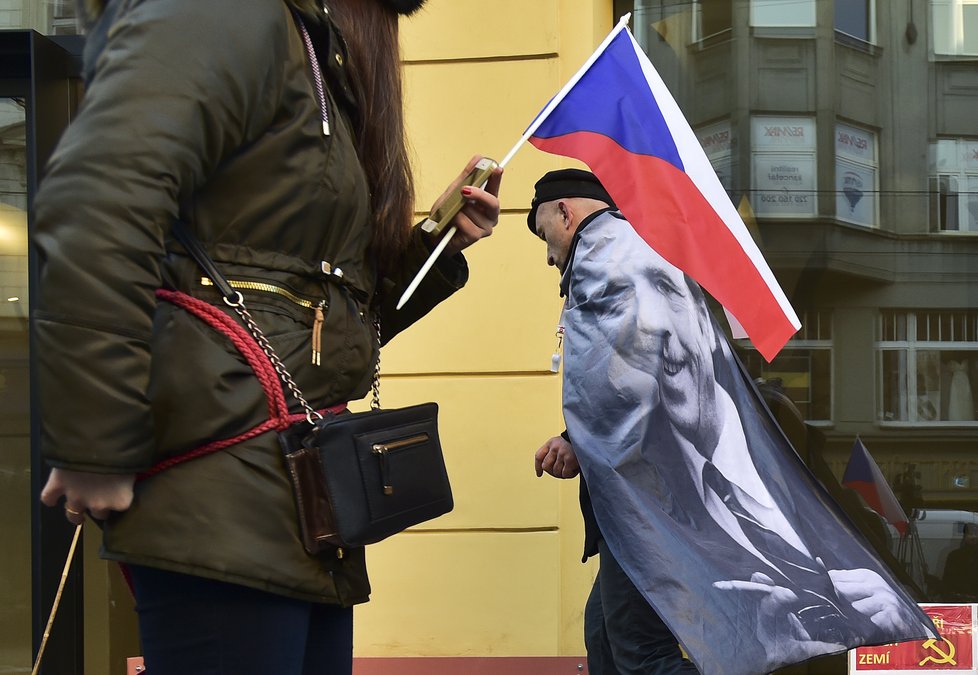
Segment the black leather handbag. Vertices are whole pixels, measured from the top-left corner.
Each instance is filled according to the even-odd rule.
[[[407,528],[437,517],[453,510],[453,499],[438,437],[436,403],[425,403],[405,408],[333,415],[317,420],[313,427],[298,425],[280,434],[286,461],[296,494],[297,509],[306,549],[311,552],[321,551],[325,546],[362,546],[380,541]]]
[[[379,398],[379,357],[374,372],[371,411],[359,413],[320,414],[309,404],[245,306],[242,294],[233,288],[185,224],[177,222],[172,229],[175,237],[198,263],[237,314],[270,361],[280,378],[302,407],[306,417],[278,434],[292,485],[301,535],[306,551],[313,555],[331,547],[358,547],[377,542],[403,530],[452,511],[454,504],[438,432],[436,403],[428,403],[397,409],[381,409]],[[373,321],[379,350],[380,338],[379,321]]]

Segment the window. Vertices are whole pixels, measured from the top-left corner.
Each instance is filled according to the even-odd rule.
[[[878,170],[877,143],[875,133],[840,123],[836,127],[835,151],[836,157],[835,175],[836,185],[836,216],[841,220],[871,227],[877,225],[878,201]]]
[[[751,0],[751,25],[755,27],[814,27],[816,23],[816,0]]]
[[[698,0],[695,6],[696,14],[694,26],[694,41],[698,41],[732,29],[732,0]]]
[[[22,28],[24,21],[24,11],[20,3],[13,4],[9,3],[4,3],[0,5],[0,29],[13,29]]]
[[[698,128],[695,132],[696,136],[725,190],[730,196],[734,182],[736,141],[729,119]]]
[[[810,311],[799,314],[802,326],[770,364],[745,340],[736,341],[745,366],[752,377],[768,380],[780,380],[788,397],[794,402],[807,422],[831,422],[831,397],[832,329],[830,312]]]
[[[50,7],[49,24],[49,34],[56,35],[71,35],[77,33],[77,25],[76,18],[75,3],[70,0],[53,0]]]
[[[978,141],[957,139],[940,139],[930,146],[930,214],[931,230],[941,232],[978,232]]]
[[[904,423],[916,425],[951,424],[972,424],[977,420],[973,384],[978,382],[978,310],[921,312],[884,311],[881,316],[879,351],[880,397],[879,421],[885,423]]]
[[[752,207],[757,217],[812,218],[817,214],[816,155],[815,122],[812,117],[775,117],[757,116],[752,119]]]
[[[966,56],[978,56],[978,0],[931,0],[931,21],[933,29],[933,51],[935,55]]]
[[[839,32],[866,42],[873,42],[875,38],[875,5],[874,0],[835,0],[835,30]]]

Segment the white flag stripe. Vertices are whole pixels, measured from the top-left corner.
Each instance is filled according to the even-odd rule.
[[[787,319],[796,330],[800,328],[800,321],[727,194],[694,133],[678,105],[645,53],[629,30],[631,42],[653,96],[673,137],[686,173],[707,201],[720,216],[756,268]]]

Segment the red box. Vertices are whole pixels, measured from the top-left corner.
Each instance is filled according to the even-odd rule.
[[[871,647],[860,647],[850,652],[849,673],[873,672],[894,675],[949,672],[961,674],[978,675],[975,662],[976,610],[977,605],[925,605],[920,607],[932,618],[942,638],[898,643]]]

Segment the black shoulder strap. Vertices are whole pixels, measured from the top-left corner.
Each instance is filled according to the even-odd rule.
[[[177,220],[172,224],[172,233],[177,240],[195,260],[223,296],[228,300],[234,300],[239,299],[239,293],[233,289],[229,282],[217,267],[215,262],[208,254],[199,240],[184,222]]]

